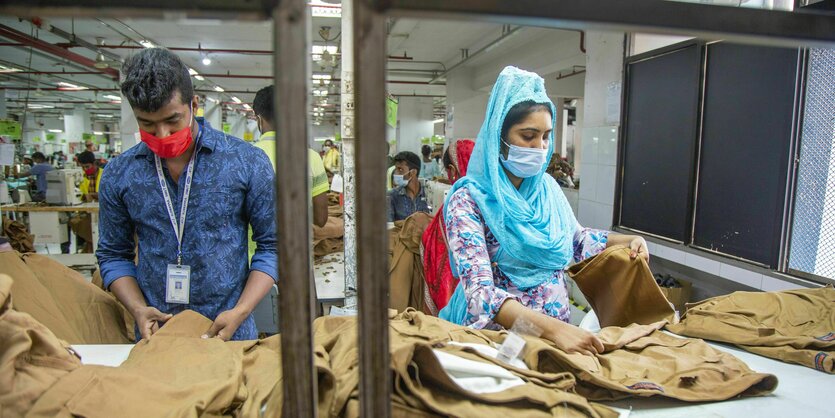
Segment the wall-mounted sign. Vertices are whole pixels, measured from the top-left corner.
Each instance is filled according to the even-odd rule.
[[[391,98],[387,98],[386,103],[386,123],[393,128],[395,128],[397,123],[398,102]]]
[[[12,139],[21,139],[21,127],[20,123],[12,120],[0,120],[0,135]]]

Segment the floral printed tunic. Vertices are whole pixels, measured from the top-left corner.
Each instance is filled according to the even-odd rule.
[[[494,318],[505,301],[511,298],[533,310],[564,321],[568,322],[570,314],[568,295],[563,270],[554,271],[550,278],[540,285],[523,290],[519,289],[504,275],[493,261],[500,245],[484,221],[482,213],[466,188],[460,188],[450,197],[446,205],[447,209],[446,224],[451,263],[463,284],[468,305],[464,325],[479,329],[503,329],[500,325],[494,322]],[[577,223],[573,240],[574,262],[578,262],[602,252],[606,247],[609,231],[584,228]]]

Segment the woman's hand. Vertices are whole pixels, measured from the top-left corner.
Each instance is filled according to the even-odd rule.
[[[543,333],[542,337],[551,341],[560,349],[568,353],[578,353],[591,356],[598,354],[603,353],[604,349],[603,343],[593,334],[577,327],[554,318],[550,318],[551,326]]]
[[[637,236],[633,236],[630,242],[629,246],[631,251],[630,256],[631,259],[634,259],[640,256],[641,257],[648,262],[649,260],[649,254],[646,241],[643,237]]]

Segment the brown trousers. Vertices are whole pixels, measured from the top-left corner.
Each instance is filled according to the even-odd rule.
[[[777,292],[735,292],[731,294],[712,298],[693,304],[689,304],[680,324],[666,326],[668,330],[678,334],[730,343],[748,351],[768,357],[813,368],[831,374],[835,374],[835,289],[828,287],[813,289],[802,289]]]
[[[390,293],[390,302],[389,307],[401,312],[411,307],[422,311],[424,304],[424,289],[425,283],[423,269],[421,247],[421,239],[423,233],[431,221],[431,216],[422,212],[417,212],[401,222],[395,222],[395,228],[389,231],[390,261],[389,265]]]
[[[43,393],[59,379],[81,366],[80,360],[65,342],[61,341],[48,329],[29,315],[15,310],[12,301],[13,279],[6,275],[0,273],[0,418],[22,416]]]
[[[714,349],[701,340],[674,337],[657,330],[665,325],[663,321],[654,324],[622,328],[612,327],[603,329],[599,335],[607,351],[595,357],[566,353],[556,348],[550,341],[538,338],[525,337],[528,343],[523,354],[523,359],[531,371],[510,370],[524,379],[536,380],[566,389],[564,375],[572,375],[577,379],[573,391],[591,400],[613,400],[633,396],[660,396],[689,401],[718,401],[740,396],[758,396],[768,394],[776,388],[777,380],[773,375],[754,372],[734,356]],[[437,346],[447,341],[479,343],[489,342],[500,343],[504,341],[506,331],[478,331],[457,326],[436,318],[412,311],[407,311],[392,320],[392,351],[395,351],[395,330],[402,329],[398,333],[422,336],[428,344]]]
[[[134,342],[134,326],[133,318],[115,297],[87,281],[77,272],[48,257],[36,254],[21,254],[13,251],[0,253],[0,272],[11,276],[14,280],[13,289],[17,310],[28,313],[62,339],[72,344],[122,344]]]
[[[279,335],[262,340],[224,342],[218,339],[203,339],[199,336],[211,325],[211,321],[192,311],[184,311],[173,318],[148,340],[140,341],[132,351],[128,359],[119,367],[83,366],[59,380],[40,398],[26,416],[31,417],[67,417],[82,416],[87,418],[104,417],[248,417],[259,416],[263,405],[267,405],[266,416],[278,416],[277,411],[268,405],[280,405],[282,383],[278,352],[280,344]]]
[[[630,249],[623,246],[615,246],[607,249],[601,253],[569,268],[568,274],[576,283],[593,308],[599,320],[601,327],[616,326],[624,327],[633,324],[649,324],[664,320],[672,321],[676,314],[656,283],[646,261],[641,258],[629,259]]]

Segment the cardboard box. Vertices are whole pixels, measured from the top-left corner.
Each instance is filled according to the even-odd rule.
[[[676,278],[676,280],[682,287],[670,288],[661,287],[660,289],[669,302],[670,302],[674,305],[680,316],[683,315],[685,304],[690,302],[690,299],[692,291],[692,283],[682,279]]]

